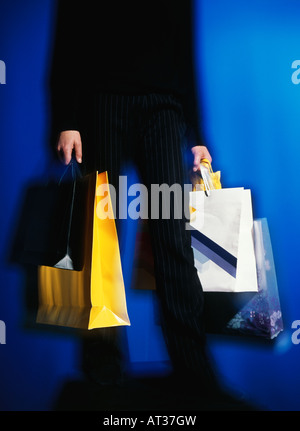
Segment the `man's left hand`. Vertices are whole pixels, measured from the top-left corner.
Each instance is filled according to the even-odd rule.
[[[205,159],[209,160],[210,164],[212,162],[212,158],[206,146],[195,146],[191,148],[191,149],[194,158],[193,163],[193,171],[195,172],[199,170],[200,170],[200,164],[201,160],[205,158]]]

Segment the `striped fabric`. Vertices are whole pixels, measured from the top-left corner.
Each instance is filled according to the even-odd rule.
[[[184,134],[186,127],[180,103],[172,96],[160,94],[136,95],[127,95],[101,94],[99,98],[99,109],[97,121],[99,146],[98,150],[99,170],[107,170],[111,184],[118,188],[118,179],[126,162],[133,162],[139,171],[142,183],[150,190],[152,184],[179,184],[183,186],[185,175],[182,155]],[[170,219],[149,219],[149,224],[154,255],[157,290],[160,301],[163,318],[163,326],[166,342],[173,365],[181,373],[195,376],[202,375],[205,365],[203,353],[205,341],[203,319],[203,291],[194,264],[194,259],[191,243],[190,231],[186,230],[183,209],[181,219],[174,217],[174,203],[171,199]],[[151,196],[149,192],[149,209],[151,204]]]

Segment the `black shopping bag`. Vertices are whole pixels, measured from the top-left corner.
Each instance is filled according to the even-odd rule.
[[[87,182],[81,175],[76,163],[72,161],[62,176],[59,180],[50,180],[46,185],[34,184],[28,188],[21,213],[13,251],[13,260],[23,264],[41,265],[73,270],[81,270],[83,263],[83,252],[84,224],[86,207],[85,202],[87,195]]]

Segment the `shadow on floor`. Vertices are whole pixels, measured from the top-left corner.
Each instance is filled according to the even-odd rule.
[[[69,381],[65,383],[53,407],[53,411],[109,411],[113,412],[120,411],[203,411],[257,411],[258,409],[244,400],[229,394],[224,394],[211,397],[190,396],[174,391],[174,388],[168,386],[168,382],[167,378],[161,377],[144,377],[140,378],[131,378],[122,384],[116,385],[108,385],[102,386],[82,380],[74,381]]]

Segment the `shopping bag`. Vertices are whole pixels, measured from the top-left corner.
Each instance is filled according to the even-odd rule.
[[[38,273],[39,307],[37,317],[38,323],[86,329],[126,325],[130,325],[128,315],[117,233],[113,216],[107,216],[113,214],[112,202],[110,197],[107,172],[90,174],[84,178],[87,183],[86,205],[87,209],[84,225],[85,234],[84,238],[83,253],[84,259],[82,271],[69,270],[45,266],[39,266]]]
[[[232,333],[258,336],[269,339],[275,338],[283,329],[283,322],[276,273],[273,255],[270,234],[267,219],[263,218],[254,220],[254,240],[258,279],[258,291],[250,301],[242,307],[232,319],[228,323],[226,328],[228,333]]]
[[[207,196],[205,191],[190,191],[190,206],[193,210],[190,220],[192,243],[196,268],[204,291],[219,292],[257,292],[258,288],[253,238],[253,220],[251,191],[243,188],[212,189]]]
[[[82,269],[83,261],[82,249],[84,232],[83,225],[85,206],[86,184],[76,163],[72,160],[71,162],[58,178],[51,178],[45,183],[33,184],[28,188],[22,209],[14,244],[12,258],[15,262],[23,264],[44,265],[77,270]]]

